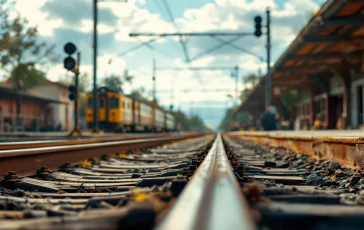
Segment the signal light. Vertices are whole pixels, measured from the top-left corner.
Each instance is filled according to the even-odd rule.
[[[70,93],[69,95],[69,99],[72,100],[76,100],[77,94],[77,90],[75,86],[74,85],[70,85],[69,88]]]
[[[64,46],[64,50],[68,55],[69,56],[64,59],[64,68],[68,70],[72,70],[75,69],[76,65],[76,61],[75,60],[71,55],[75,53],[77,49],[75,45],[74,44],[69,42]]]
[[[255,31],[254,33],[256,37],[260,37],[262,34],[262,30],[261,32],[262,24],[261,26],[262,20],[263,19],[259,16],[257,16],[254,18],[255,24]]]
[[[72,70],[74,69],[76,65],[76,61],[71,57],[66,57],[64,60],[64,68],[68,70]]]
[[[69,55],[71,55],[75,53],[77,49],[75,45],[72,43],[71,42],[67,43],[64,47],[64,51]]]

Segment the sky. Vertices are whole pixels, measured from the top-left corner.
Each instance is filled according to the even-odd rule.
[[[179,37],[130,37],[128,33],[141,33],[145,32],[162,33],[189,32],[231,32],[254,33],[254,17],[258,15],[262,16],[264,25],[266,8],[270,7],[272,18],[272,65],[286,49],[313,14],[326,0],[126,0],[100,0],[98,4],[98,67],[97,76],[100,83],[105,76],[113,74],[121,75],[126,68],[134,78],[132,84],[125,85],[124,90],[127,94],[132,89],[144,87],[147,95],[151,99],[153,58],[156,62],[156,75],[157,97],[160,104],[166,107],[173,104],[175,109],[179,109],[190,115],[199,114],[206,124],[216,128],[224,115],[226,108],[233,106],[237,101],[232,101],[227,95],[235,96],[235,80],[231,76],[231,70],[199,71],[168,71],[161,68],[216,67],[229,67],[239,66],[238,91],[247,86],[243,84],[243,77],[251,73],[266,73],[266,64],[256,57],[266,57],[265,41],[267,37],[244,36],[232,43],[236,48],[225,46],[210,53],[202,54],[220,44],[218,39],[226,41],[235,37],[182,37],[191,61],[187,64]],[[66,56],[62,47],[68,42],[73,42],[81,53],[81,72],[88,73],[90,87],[92,83],[92,34],[93,30],[92,11],[92,0],[17,0],[16,9],[21,15],[29,20],[30,24],[38,26],[40,38],[50,44],[56,44],[56,51],[62,58]],[[54,81],[69,75],[61,62],[46,66],[47,77]],[[154,38],[158,38],[147,46],[137,49],[133,48]],[[169,8],[173,18],[169,15]]]

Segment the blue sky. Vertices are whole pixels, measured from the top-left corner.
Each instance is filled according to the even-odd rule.
[[[310,17],[325,1],[319,0],[162,0],[128,0],[128,3],[114,2],[99,2],[99,39],[98,76],[99,80],[112,73],[121,75],[126,67],[135,78],[132,85],[124,85],[127,92],[134,88],[146,88],[146,96],[151,96],[152,80],[152,61],[155,57],[158,67],[174,67],[239,66],[239,91],[246,87],[242,82],[243,77],[250,73],[256,73],[260,70],[264,74],[267,66],[257,58],[233,48],[226,46],[208,54],[190,63],[185,63],[184,55],[178,38],[162,38],[151,44],[122,56],[122,53],[150,39],[145,37],[131,38],[127,35],[131,32],[153,32],[157,33],[176,32],[176,29],[167,15],[164,2],[167,2],[173,14],[175,24],[181,32],[253,32],[254,27],[253,18],[259,14],[265,19],[265,9],[270,6],[272,13],[272,51],[273,63],[281,55]],[[216,128],[220,121],[227,106],[232,106],[233,102],[228,100],[227,94],[234,95],[235,81],[230,76],[230,70],[208,71],[193,72],[189,71],[159,71],[157,73],[157,96],[162,105],[167,106],[171,104],[187,113],[200,114],[206,123]],[[35,1],[23,0],[17,0],[17,9],[21,14],[29,19],[30,23],[37,25],[42,39],[57,45],[57,52],[63,56],[63,45],[70,41],[74,42],[82,54],[82,62],[81,71],[88,73],[92,85],[92,0],[39,0]],[[217,40],[210,37],[185,38],[189,56],[193,57],[206,51],[219,44]],[[238,39],[233,44],[257,55],[265,57],[265,37],[258,38],[251,36]],[[62,62],[48,67],[48,79],[56,80],[68,74],[62,67]],[[220,92],[211,92],[214,88]],[[232,37],[219,38],[227,40]]]

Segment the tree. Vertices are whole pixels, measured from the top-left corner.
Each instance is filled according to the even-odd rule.
[[[253,88],[257,85],[262,78],[262,76],[259,76],[254,74],[250,74],[244,77],[244,83],[249,84],[251,84]]]
[[[236,109],[237,108],[232,108],[227,110],[224,117],[221,121],[218,127],[219,130],[222,131],[229,131],[230,129],[230,124],[235,121],[238,121],[240,124],[243,123],[247,122],[249,119],[250,114],[246,112],[240,112],[238,113],[234,116],[232,116],[232,114]]]
[[[148,98],[144,96],[145,90],[145,88],[141,87],[141,88],[134,90],[132,90],[131,94],[129,95],[133,98],[137,100],[146,101],[148,101]]]
[[[204,123],[202,119],[198,116],[197,115],[190,118],[189,118],[181,111],[174,111],[176,112],[171,112],[175,117],[177,121],[181,123],[182,130],[185,131],[196,131],[203,132],[210,131],[210,130]]]
[[[196,115],[192,117],[189,120],[189,124],[191,128],[191,130],[195,131],[199,131],[204,132],[209,131],[209,128],[207,128],[203,121],[199,116]]]
[[[249,94],[251,90],[251,88],[244,88],[241,92],[240,98],[241,102],[245,101],[249,95]]]
[[[122,81],[120,76],[115,75],[111,75],[111,76],[104,78],[103,81],[102,85],[108,87],[116,89],[122,91],[123,82]]]
[[[88,73],[84,72],[82,73],[80,73],[79,78],[78,86],[79,88],[79,92],[82,93],[87,93],[87,91],[89,88],[89,83],[88,85],[89,79],[88,81],[89,76]],[[60,82],[64,84],[69,85],[75,84],[75,77],[73,73],[72,76],[68,75],[65,75],[60,78],[59,81]]]
[[[0,7],[4,7],[6,9],[5,13],[0,14],[1,37],[0,42],[0,65],[2,69],[8,73],[8,79],[12,84],[13,88],[18,91],[25,91],[42,82],[45,77],[45,73],[38,68],[49,62],[53,62],[59,59],[54,52],[54,46],[49,46],[44,42],[39,42],[37,28],[29,26],[28,21],[22,18],[18,15],[15,19],[11,20],[8,15],[13,9],[13,1],[9,0],[0,0]],[[21,98],[19,93],[16,102],[16,111],[17,115],[20,115],[20,103]]]
[[[124,83],[131,83],[134,77],[130,75],[129,76],[128,70],[125,70],[123,75],[121,76],[120,76],[113,74],[108,77],[104,78],[102,84],[104,86],[114,88],[118,90],[123,91],[123,87]]]

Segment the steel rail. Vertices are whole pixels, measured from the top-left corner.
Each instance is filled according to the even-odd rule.
[[[156,226],[155,230],[167,230],[174,229],[182,230],[203,229],[216,230],[227,229],[232,230],[237,229],[241,230],[246,229],[252,230],[256,229],[253,219],[249,214],[249,208],[243,196],[238,183],[232,170],[225,152],[222,140],[221,134],[218,134],[210,151],[196,171],[187,185],[178,198],[176,203],[164,219]]]
[[[4,142],[0,142],[0,150],[17,149],[44,147],[52,146],[71,145],[80,144],[95,143],[126,140],[138,139],[142,138],[145,139],[159,137],[175,135],[182,135],[177,133],[173,133],[171,134],[146,134],[124,135],[107,136],[93,137],[89,137],[85,139],[64,139],[42,140],[37,140],[31,141],[27,140],[19,141]]]
[[[81,144],[32,148],[8,150],[0,150],[0,175],[10,171],[15,171],[19,176],[33,175],[37,169],[42,166],[46,166],[50,169],[57,169],[62,163],[69,162],[72,164],[76,164],[93,157],[99,157],[105,154],[109,154],[120,153],[127,150],[154,147],[165,143],[207,135],[202,133],[195,133],[193,134],[184,134],[153,138],[128,140]]]

